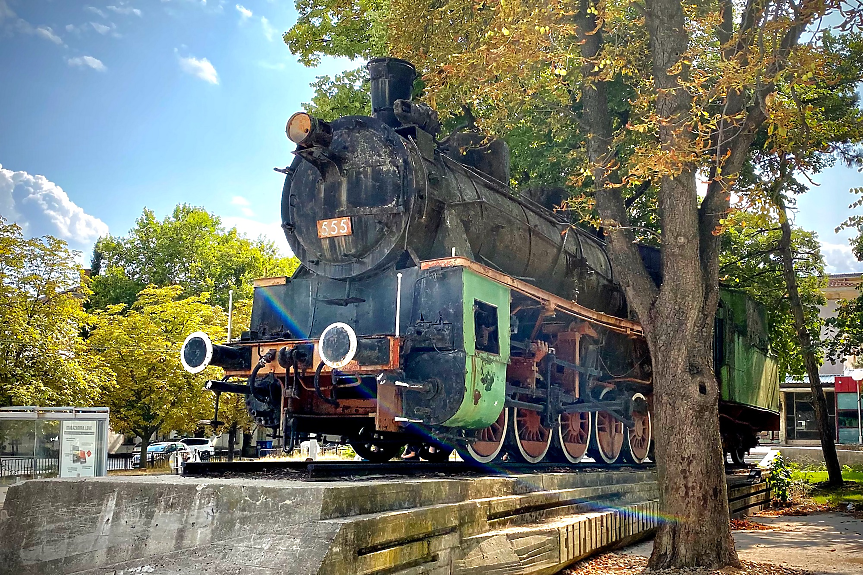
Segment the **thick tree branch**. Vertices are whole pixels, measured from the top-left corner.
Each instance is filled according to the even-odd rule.
[[[652,181],[646,180],[640,185],[632,195],[625,199],[624,206],[627,210],[650,189]]]
[[[631,306],[642,320],[646,320],[658,291],[647,273],[637,248],[622,194],[619,187],[620,177],[616,170],[617,161],[615,152],[612,147],[613,137],[606,83],[599,79],[591,62],[602,49],[603,37],[601,30],[597,29],[596,16],[587,12],[588,2],[583,0],[581,10],[576,17],[582,56],[585,62],[582,67],[584,78],[582,93],[584,130],[591,135],[587,140],[588,155],[592,168],[597,208],[606,228],[611,257],[615,268],[627,271],[615,278],[623,287]]]

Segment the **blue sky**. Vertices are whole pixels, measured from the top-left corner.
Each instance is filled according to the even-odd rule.
[[[292,147],[283,132],[286,119],[312,96],[309,84],[316,76],[336,73],[353,64],[344,60],[325,60],[317,70],[298,65],[279,36],[296,21],[293,1],[243,0],[239,3],[220,0],[0,0],[0,214],[21,224],[29,235],[53,234],[88,254],[96,238],[104,233],[125,234],[146,205],[162,218],[180,201],[203,206],[250,236],[267,235],[286,253],[290,252],[278,225],[282,177],[271,168],[290,164]],[[863,271],[847,247],[847,233],[839,237],[832,231],[847,215],[847,207],[853,200],[847,189],[863,185],[863,175],[837,167],[817,177],[822,184],[800,200],[796,223],[819,233],[831,272]]]
[[[265,233],[289,251],[279,225],[278,209],[283,177],[271,168],[290,164],[292,146],[284,134],[285,121],[311,97],[310,83],[317,75],[338,73],[351,62],[327,60],[316,70],[299,65],[279,36],[296,20],[292,1],[244,0],[238,3],[215,0],[96,0],[89,2],[58,0],[0,0],[0,214],[20,222],[31,236],[49,233],[65,238],[74,248],[89,251],[98,234],[125,234],[146,205],[163,218],[179,201],[204,206],[252,237]]]
[[[848,209],[850,204],[862,196],[850,194],[849,189],[863,187],[863,175],[855,169],[851,169],[840,166],[834,166],[813,177],[815,185],[810,187],[810,191],[798,198],[795,223],[802,228],[817,232],[822,245],[822,251],[827,267],[827,271],[831,273],[863,272],[863,263],[856,260],[849,247],[848,240],[855,235],[847,229],[838,234],[834,231],[852,212]],[[856,213],[862,213],[858,207]]]

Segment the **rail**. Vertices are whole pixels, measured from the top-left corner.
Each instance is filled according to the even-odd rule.
[[[190,462],[185,465],[184,475],[199,477],[274,477],[314,481],[359,478],[437,476],[515,475],[520,474],[566,472],[604,472],[611,469],[620,470],[641,471],[653,469],[653,464],[633,465],[623,463],[610,465],[588,464],[567,465],[554,463],[533,465],[529,464],[504,463],[491,466],[471,462],[455,461],[441,463],[405,461],[392,461],[383,463],[359,462],[280,460],[272,459],[260,459],[240,462]]]

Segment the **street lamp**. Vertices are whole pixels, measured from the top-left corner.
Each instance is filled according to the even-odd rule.
[[[856,369],[851,371],[850,375],[856,383],[857,389],[857,399],[858,421],[858,443],[863,445],[863,421],[861,421],[861,381],[863,381],[863,369]]]

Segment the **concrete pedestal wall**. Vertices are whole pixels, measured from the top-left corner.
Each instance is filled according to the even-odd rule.
[[[320,483],[268,480],[217,479],[211,480],[167,476],[107,478],[83,480],[61,479],[32,481],[11,487],[0,515],[0,575],[85,574],[89,575],[174,574],[198,575],[381,574],[554,573],[567,564],[607,546],[643,536],[658,524],[657,491],[653,471],[633,472],[589,472],[455,479],[416,479]]]
[[[823,452],[819,443],[818,446],[808,447],[786,446],[781,445],[771,447],[774,449],[780,451],[783,457],[791,461],[804,465],[820,465],[824,464]],[[859,465],[863,465],[863,448],[855,446],[837,446],[837,454],[840,465],[846,465],[850,466]]]

